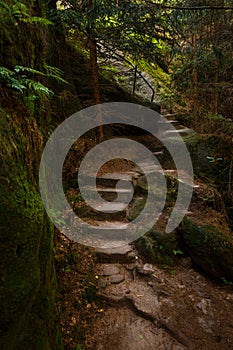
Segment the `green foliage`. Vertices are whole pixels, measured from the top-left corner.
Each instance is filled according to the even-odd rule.
[[[221,279],[224,284],[229,286],[233,286],[233,282],[230,281],[224,277],[221,277]]]
[[[47,79],[49,78],[57,81],[60,83],[68,83],[61,77],[62,73],[60,69],[46,65],[44,67],[46,72],[42,72],[35,69],[29,67],[25,67],[17,65],[11,70],[5,67],[0,67],[0,84],[8,88],[12,89],[16,93],[16,97],[22,96],[27,107],[30,111],[34,111],[34,105],[35,101],[40,100],[47,100],[55,93],[51,90],[39,81],[38,82],[39,77],[44,77]]]
[[[52,218],[53,222],[54,222],[58,225],[61,226],[66,225],[65,219],[64,221],[62,218],[62,214],[61,212],[56,210],[50,209],[49,212],[49,217]]]
[[[54,24],[52,22],[47,19],[42,17],[32,16],[30,15],[29,11],[29,7],[24,4],[20,2],[16,2],[18,3],[12,5],[11,7],[7,7],[8,11],[10,11],[11,15],[18,21],[32,24],[50,25]]]
[[[232,257],[233,247],[233,243],[232,234],[228,226],[221,223],[220,229],[208,224],[202,218],[203,224],[195,223],[193,219],[185,217],[182,223],[182,232],[187,250],[194,261],[198,265],[209,274],[217,277],[226,276],[224,277],[232,281],[233,275]]]
[[[147,58],[148,61],[155,62],[167,72],[168,66],[165,53],[162,48],[162,44],[165,39],[171,41],[165,30],[166,24],[165,19],[158,10],[148,7],[144,1],[138,2],[134,2],[127,0],[120,1],[116,6],[116,1],[108,0],[103,1],[95,0],[90,3],[84,2],[79,2],[72,0],[66,1],[61,1],[63,8],[60,12],[62,20],[68,31],[72,28],[72,31],[81,32],[85,34],[87,38],[91,38],[108,46],[113,50],[118,49],[134,58]]]
[[[173,250],[174,255],[182,255],[185,253],[181,250],[180,249],[176,250]]]
[[[58,82],[65,84],[68,84],[68,82],[62,78],[63,72],[62,70],[56,67],[48,66],[50,65],[45,64],[44,67],[46,71],[46,74],[42,73],[42,75],[47,76],[45,77],[51,78]]]
[[[76,349],[77,350],[85,350],[85,349],[81,344],[77,344]]]
[[[61,268],[61,271],[67,273],[68,273],[72,272],[71,268],[67,266],[68,267]]]
[[[28,78],[29,77],[23,73],[29,72],[30,73],[43,75],[44,74],[33,69],[26,67],[19,66],[15,66],[12,71],[4,67],[0,67],[0,83],[22,94],[27,93],[31,96],[33,96],[36,98],[46,98],[53,94],[53,92],[41,83],[32,79]]]
[[[233,97],[232,62],[232,49],[233,45],[232,36],[233,26],[232,15],[232,11],[228,10],[224,10],[204,9],[206,10],[189,11],[175,10],[171,11],[169,22],[175,39],[175,44],[172,49],[173,57],[172,67],[173,73],[173,84],[175,93],[186,103],[186,107],[192,114],[211,113],[214,115],[220,114],[224,116],[231,115],[231,102]],[[196,5],[196,0],[182,2],[182,6],[189,6]],[[222,0],[216,0],[214,5],[221,6]],[[213,5],[212,1],[208,0],[204,3],[208,5]],[[232,5],[232,1],[227,2]]]
[[[53,91],[47,86],[51,79],[63,84],[67,82],[62,77],[62,70],[45,64],[45,60],[43,54],[42,32],[38,31],[38,26],[46,26],[53,23],[44,17],[32,16],[32,11],[35,12],[32,2],[28,3],[13,1],[0,1],[0,29],[3,34],[0,43],[3,49],[6,53],[0,57],[0,83],[4,90],[15,98],[21,100],[31,112],[35,112],[35,107],[38,106],[37,101],[46,101],[53,95]],[[35,52],[35,44],[42,49],[40,55]],[[33,37],[34,43],[28,36],[28,32]],[[40,106],[44,106],[42,103]],[[39,107],[43,109],[45,107]]]
[[[0,11],[3,12],[5,10],[9,12],[10,14],[11,9],[10,8],[4,1],[0,1]]]

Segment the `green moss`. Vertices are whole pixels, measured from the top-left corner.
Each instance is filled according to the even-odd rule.
[[[174,251],[180,249],[175,232],[168,234],[159,231],[153,228],[145,235],[139,239],[136,243],[137,247],[143,256],[145,256],[146,260],[152,263],[160,264],[162,265],[173,266],[175,262],[176,258],[174,252]]]
[[[216,228],[215,227],[204,222],[201,224],[197,224],[189,218],[185,217],[182,224],[182,234],[184,238],[187,250],[194,261],[202,270],[211,275],[217,277],[224,277],[233,280],[233,263],[232,259],[233,253],[233,235],[229,228],[223,226],[221,230]]]
[[[231,162],[232,158],[232,141],[231,137],[227,136],[217,135],[211,134],[199,135],[195,135],[191,137],[187,137],[185,140],[186,145],[190,153],[192,159],[194,170],[196,175],[202,175],[211,179],[215,181],[217,185],[224,182],[229,180],[229,166]]]
[[[0,173],[0,194],[1,198],[0,207],[0,252],[1,278],[0,295],[1,303],[0,322],[1,326],[0,337],[0,349],[42,349],[49,350],[62,348],[61,342],[55,344],[57,337],[59,340],[59,333],[55,324],[55,295],[54,274],[52,256],[52,248],[53,230],[45,215],[44,208],[38,192],[35,170],[38,165],[38,159],[40,154],[41,142],[38,131],[33,120],[29,121],[23,118],[19,119],[17,115],[8,115],[1,109],[1,124],[0,153],[1,168]]]

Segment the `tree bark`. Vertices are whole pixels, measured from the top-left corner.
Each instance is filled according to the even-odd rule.
[[[197,70],[195,64],[194,64],[192,76],[193,84],[193,106],[194,122],[194,124],[196,120],[198,115],[198,75]],[[193,34],[192,37],[193,55],[193,59],[195,59],[195,55],[197,43],[197,38],[196,34]]]
[[[213,94],[213,106],[214,114],[217,115],[218,113],[218,101],[219,97],[218,90],[219,71],[218,70],[218,62],[216,62],[216,66],[214,79]]]
[[[94,103],[98,106],[101,102],[100,91],[99,78],[99,74],[97,58],[97,50],[96,41],[93,39],[89,39],[90,59],[91,72],[93,85],[93,95]],[[99,118],[100,125],[98,128],[98,136],[99,140],[103,140],[104,136],[103,129],[101,111],[100,109],[98,116],[98,120]]]
[[[94,103],[98,106],[101,102],[100,89],[99,79],[98,58],[97,51],[97,47],[95,38],[92,37],[90,32],[89,40],[90,60],[91,73],[93,85],[93,95]],[[99,110],[98,117],[100,124],[98,128],[98,135],[97,137],[100,141],[103,140],[104,136],[102,121],[101,110]],[[93,8],[93,1],[89,0],[89,8]]]

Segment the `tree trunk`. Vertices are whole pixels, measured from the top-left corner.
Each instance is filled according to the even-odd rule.
[[[198,116],[198,75],[196,67],[196,63],[194,63],[193,71],[192,75],[193,85],[193,107],[194,121],[194,125],[196,121]],[[193,34],[192,37],[193,56],[193,60],[195,60],[196,49],[197,43],[197,38],[196,34]]]
[[[219,75],[218,66],[218,62],[216,62],[216,66],[214,79],[213,94],[213,110],[215,115],[219,114],[218,113],[218,100],[219,96],[218,91],[218,83]]]
[[[94,103],[97,105],[101,103],[100,92],[99,80],[98,71],[97,52],[96,41],[92,39],[89,39],[90,59],[91,72],[93,85],[93,95]],[[100,110],[98,117],[101,124],[98,129],[98,136],[99,140],[103,140],[104,137],[103,130],[101,111]]]
[[[90,32],[89,40],[90,60],[91,73],[92,77],[93,87],[93,95],[94,103],[97,105],[101,103],[100,90],[99,78],[99,74],[97,56],[97,49],[96,40],[92,37]],[[99,118],[100,125],[98,129],[98,134],[97,138],[101,141],[104,137],[102,121],[101,111],[99,111],[98,120]],[[93,1],[89,0],[89,8],[93,8]]]

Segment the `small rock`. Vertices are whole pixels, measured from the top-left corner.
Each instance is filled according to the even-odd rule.
[[[106,279],[105,281],[103,278],[100,278],[98,282],[98,287],[101,288],[105,288],[107,285]]]
[[[209,310],[211,309],[211,304],[210,300],[203,299],[198,303],[197,302],[196,307],[202,311],[204,315],[205,313],[205,315],[208,314],[209,314]]]
[[[138,266],[137,269],[140,274],[147,275],[151,275],[155,272],[153,266],[154,265],[148,264],[147,263],[142,266]]]
[[[117,275],[113,275],[109,277],[109,282],[113,284],[118,284],[122,282],[122,280],[123,282],[125,278],[124,275],[120,274],[115,274]]]
[[[203,317],[198,317],[198,321],[200,325],[205,331],[205,332],[211,334],[209,333],[214,333],[214,329],[215,323],[212,319],[202,318]]]
[[[135,270],[136,264],[134,263],[130,264],[125,264],[125,268],[129,271],[132,271],[134,268]]]
[[[120,273],[119,267],[115,265],[110,264],[108,265],[103,265],[102,268],[102,272],[101,270],[100,275],[105,276],[107,276],[116,275]]]
[[[164,279],[162,278],[161,278],[154,273],[153,273],[151,277],[153,283],[154,281],[155,285],[157,283],[164,283]]]

